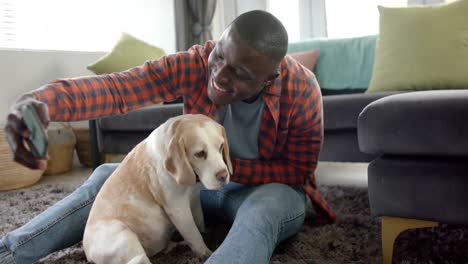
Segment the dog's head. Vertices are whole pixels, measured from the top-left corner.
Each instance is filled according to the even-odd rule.
[[[167,152],[164,163],[165,168],[178,184],[190,185],[196,183],[196,175],[198,175],[203,185],[208,189],[218,189],[228,182],[232,172],[232,168],[227,140],[225,131],[223,127],[211,119],[203,115],[195,115],[187,114],[170,119],[167,130],[170,137],[167,143]]]

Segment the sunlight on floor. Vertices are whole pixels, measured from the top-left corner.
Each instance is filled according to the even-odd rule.
[[[327,185],[345,185],[352,186],[367,187],[367,169],[368,163],[342,162],[319,162],[316,171],[316,177],[317,183]]]
[[[348,185],[354,186],[367,187],[367,167],[368,163],[337,162],[336,162],[319,162],[316,172],[316,179],[319,184],[330,185]],[[83,167],[76,161],[72,170],[72,171],[59,175],[44,176],[37,184],[64,183],[66,182],[71,183],[82,183],[91,175],[92,169]]]

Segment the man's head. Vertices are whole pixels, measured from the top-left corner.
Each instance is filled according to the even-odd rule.
[[[208,96],[214,103],[222,105],[242,100],[248,100],[257,96],[262,90],[267,85],[278,76],[278,66],[285,55],[287,50],[288,40],[287,32],[281,22],[275,17],[269,13],[263,11],[255,10],[243,14],[236,18],[231,24],[223,33],[215,48],[211,53],[208,60]]]

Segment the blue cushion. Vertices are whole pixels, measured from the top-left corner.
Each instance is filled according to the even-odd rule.
[[[320,53],[314,72],[322,89],[331,89],[335,90],[350,89],[359,89],[368,88],[373,70],[377,35],[352,38],[336,39],[320,38],[291,43],[289,44],[288,53],[298,52],[318,48]]]

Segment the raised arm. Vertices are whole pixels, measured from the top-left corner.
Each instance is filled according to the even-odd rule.
[[[208,49],[212,48],[209,42],[205,47],[195,46],[188,51],[164,57],[156,61],[148,61],[141,66],[133,68],[127,71],[105,75],[80,77],[53,81],[30,93],[22,96],[12,107],[4,129],[12,152],[16,161],[32,169],[45,169],[47,157],[35,157],[24,145],[32,131],[27,129],[20,110],[25,105],[29,105],[38,113],[39,123],[36,127],[45,131],[50,121],[61,121],[82,120],[122,113],[153,103],[158,103],[164,101],[171,101],[191,94],[191,89],[197,89],[196,83],[206,75],[205,64]]]
[[[105,116],[124,113],[130,110],[154,103],[166,101],[172,101],[187,94],[194,88],[184,84],[202,76],[205,67],[201,58],[203,49],[199,47],[191,49],[187,52],[181,52],[173,55],[165,56],[156,61],[148,61],[141,66],[133,68],[127,71],[97,76],[90,76],[53,81],[32,92],[34,97],[48,106],[51,121],[85,120]],[[198,69],[199,76],[195,76],[193,69]]]

